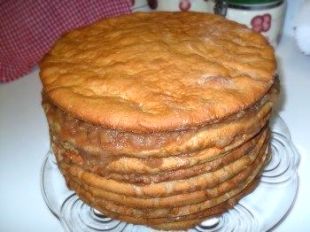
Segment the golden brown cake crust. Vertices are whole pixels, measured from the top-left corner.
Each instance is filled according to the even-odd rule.
[[[213,122],[245,109],[252,105],[265,95],[273,83],[276,66],[273,50],[264,37],[248,29],[244,26],[215,15],[195,13],[138,13],[131,15],[101,21],[91,26],[79,29],[64,35],[40,64],[41,70],[40,74],[43,84],[44,92],[53,103],[65,111],[82,120],[105,127],[134,132],[168,131],[185,129]]]

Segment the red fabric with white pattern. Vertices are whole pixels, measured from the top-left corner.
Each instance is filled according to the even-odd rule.
[[[89,24],[100,19],[119,15],[129,13],[131,4],[129,0],[54,0],[50,1],[44,0],[33,0],[29,1],[15,0],[0,0],[0,83],[8,82],[16,79],[31,70],[49,50],[55,41],[63,33],[72,29]]]

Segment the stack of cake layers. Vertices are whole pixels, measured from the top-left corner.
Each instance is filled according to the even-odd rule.
[[[233,206],[242,197],[254,189],[269,155],[270,132],[268,124],[278,91],[275,75],[275,61],[272,49],[264,38],[240,25],[213,15],[193,13],[157,13],[147,14],[139,13],[99,22],[64,35],[41,63],[41,77],[43,84],[43,103],[50,129],[52,148],[56,156],[59,167],[63,174],[69,187],[76,192],[81,199],[107,216],[136,224],[142,224],[165,230],[190,228],[209,217],[220,214]]]

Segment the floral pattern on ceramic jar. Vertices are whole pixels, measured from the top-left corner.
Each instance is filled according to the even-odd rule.
[[[191,4],[190,0],[181,0],[179,4],[179,7],[181,11],[186,11],[190,10],[191,6]]]
[[[270,14],[266,14],[262,15],[258,15],[252,18],[251,23],[252,29],[256,32],[265,32],[269,31],[271,27],[271,23],[272,17]]]

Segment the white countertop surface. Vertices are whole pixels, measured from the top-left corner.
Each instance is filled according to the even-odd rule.
[[[30,74],[18,80],[8,84],[0,85],[0,231],[36,231],[55,232],[62,231],[61,225],[48,209],[41,195],[40,186],[40,172],[42,163],[49,148],[49,140],[47,124],[41,105],[41,84],[38,77],[38,71],[36,67]],[[293,39],[289,37],[284,37],[277,50],[279,65],[279,70],[282,87],[282,97],[283,103],[279,113],[287,124],[291,133],[293,141],[301,155],[301,160],[299,168],[300,184],[298,195],[294,206],[284,221],[273,230],[276,231],[310,231],[310,221],[308,209],[310,204],[310,133],[310,56],[306,56],[299,52]]]

